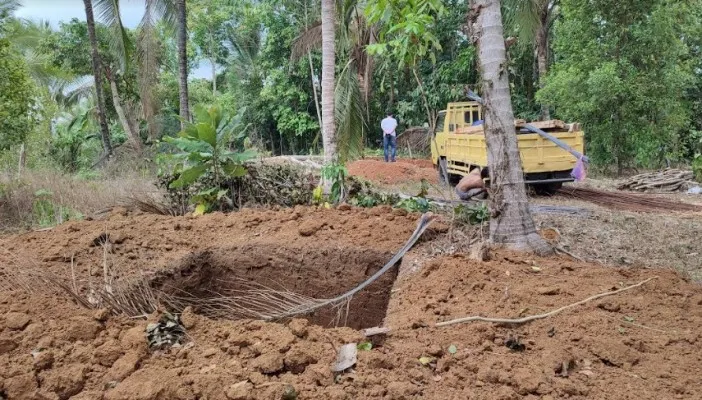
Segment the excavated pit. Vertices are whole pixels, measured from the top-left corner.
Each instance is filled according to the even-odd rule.
[[[392,258],[393,254],[365,248],[343,247],[326,247],[322,244],[315,248],[300,248],[288,247],[280,243],[258,243],[210,250],[193,254],[181,260],[177,265],[152,280],[152,286],[169,295],[181,296],[185,293],[190,300],[181,305],[192,305],[195,312],[212,315],[211,305],[218,298],[251,289],[252,285],[258,285],[277,290],[284,290],[315,299],[333,298],[356,287],[380,269]],[[382,325],[386,314],[392,287],[398,272],[399,263],[353,297],[348,306],[344,305],[342,309],[327,306],[305,315],[296,315],[320,326],[347,326],[358,330]],[[232,319],[237,319],[237,310],[231,310]],[[226,312],[217,315],[224,318],[230,313]],[[199,304],[199,299],[208,305]]]

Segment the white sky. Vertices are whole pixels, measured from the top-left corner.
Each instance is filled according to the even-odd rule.
[[[52,27],[58,28],[59,22],[64,21],[68,21],[73,18],[85,21],[85,12],[84,5],[82,0],[22,0],[22,5],[15,14],[17,17],[35,20],[40,20],[49,21]],[[121,0],[120,7],[122,22],[125,26],[131,29],[135,28],[138,24],[142,17],[144,12],[144,0]],[[211,65],[207,62],[203,60],[198,67],[190,72],[190,78],[211,78]],[[94,18],[99,19],[98,14]]]

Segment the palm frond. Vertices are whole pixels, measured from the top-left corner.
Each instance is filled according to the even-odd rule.
[[[159,17],[158,2],[148,0],[145,4],[145,12],[139,26],[137,53],[137,59],[139,67],[138,76],[143,115],[149,130],[149,137],[153,139],[157,137],[158,132],[156,117],[158,106],[155,98],[152,94],[153,87],[157,84],[159,73],[158,53],[160,47],[156,35],[156,26]]]
[[[9,15],[13,13],[19,8],[20,8],[21,4],[19,0],[0,0],[0,15]]]
[[[132,44],[126,30],[123,25],[121,18],[119,4],[119,0],[93,0],[100,20],[110,28],[111,33],[109,40],[110,46],[117,56],[119,67],[123,74],[127,73],[129,61],[132,51]]]
[[[160,20],[164,22],[167,27],[174,29],[177,25],[177,13],[175,1],[171,0],[145,0],[145,4],[151,8],[155,20]]]
[[[261,49],[261,31],[255,29],[251,30],[239,31],[230,26],[226,30],[227,38],[225,44],[231,54],[228,61],[230,67],[236,76],[243,77],[251,70],[256,63]]]
[[[541,10],[552,0],[503,0],[504,17],[506,30],[516,33],[519,38],[519,44],[532,46],[538,29],[541,23],[539,17]]]
[[[293,62],[297,61],[311,50],[321,48],[322,40],[322,35],[321,22],[317,21],[308,28],[300,33],[293,41],[291,55],[291,59]]]
[[[22,51],[28,48],[37,48],[39,45],[42,39],[51,33],[51,28],[48,21],[41,20],[37,21],[26,19],[12,19],[7,22],[5,26],[5,37],[10,40],[13,46],[21,51]]]
[[[66,105],[78,104],[83,99],[93,97],[95,83],[94,82],[94,76],[90,75],[82,76],[72,81],[68,82],[64,90],[67,102]]]
[[[337,127],[337,141],[340,158],[343,161],[359,157],[363,151],[364,136],[366,131],[367,125],[364,119],[363,94],[362,96],[354,61],[352,58],[345,66],[340,73],[336,84],[335,93],[335,116]]]

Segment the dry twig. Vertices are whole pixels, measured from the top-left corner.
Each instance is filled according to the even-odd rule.
[[[636,284],[613,291],[597,294],[575,303],[567,305],[547,313],[530,316],[516,319],[494,318],[478,316],[471,316],[438,323],[435,325],[438,327],[446,326],[461,323],[477,321],[507,324],[522,324],[536,320],[547,318],[563,311],[586,303],[593,300],[608,296],[617,294],[641,286],[650,281],[658,278],[658,276],[654,276]]]

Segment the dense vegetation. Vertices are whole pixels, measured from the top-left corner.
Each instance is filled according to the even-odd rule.
[[[702,2],[698,0],[597,0],[585,2],[574,0],[503,1],[513,107],[518,118],[537,119],[544,116],[582,122],[587,136],[587,150],[598,167],[615,167],[619,171],[632,167],[656,168],[671,163],[702,163]],[[191,70],[200,63],[212,64],[211,77],[188,81],[189,107],[216,105],[229,115],[239,115],[246,146],[264,154],[321,154],[321,55],[320,2],[308,0],[187,0],[187,65]],[[335,120],[342,157],[357,157],[364,147],[376,147],[381,139],[376,127],[388,109],[394,111],[402,127],[434,125],[437,112],[450,101],[465,100],[465,88],[478,89],[477,56],[467,30],[467,4],[456,0],[375,0],[366,2],[342,1],[336,5],[336,57]],[[85,21],[64,21],[55,29],[44,23],[14,18],[17,1],[0,0],[0,162],[4,171],[15,171],[24,159],[27,168],[47,167],[89,175],[103,155],[91,59],[91,45]],[[121,27],[117,1],[94,0],[96,28],[109,139],[119,153],[133,153],[150,157],[169,148],[161,139],[176,135],[181,129],[177,30],[180,25],[172,1],[148,0],[145,18],[135,30]]]

